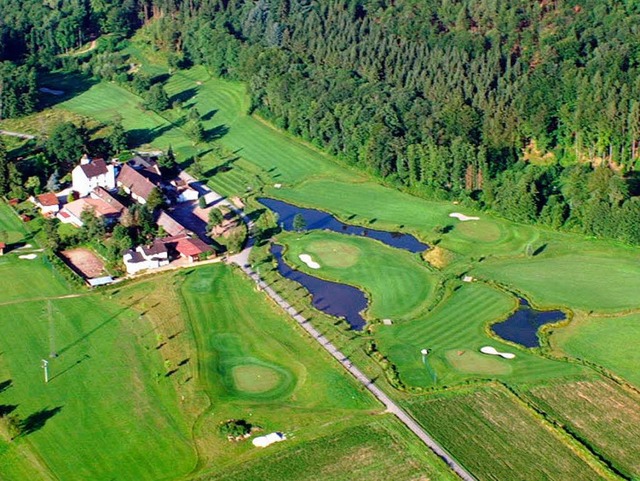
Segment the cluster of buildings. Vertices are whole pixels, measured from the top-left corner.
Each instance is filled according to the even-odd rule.
[[[112,225],[120,221],[121,217],[127,213],[129,209],[114,195],[118,191],[127,196],[130,200],[145,205],[156,190],[170,195],[170,201],[176,203],[197,201],[200,193],[181,177],[169,182],[164,180],[157,162],[153,159],[137,155],[127,163],[107,162],[103,159],[92,159],[84,155],[72,172],[72,187],[59,193],[48,193],[32,197],[31,201],[38,207],[44,216],[58,218],[61,222],[79,227],[83,226],[83,214],[88,211]],[[188,262],[195,262],[214,250],[210,246],[164,210],[160,210],[155,221],[168,236],[157,240],[148,246],[139,246],[126,252],[122,258],[128,274],[134,274],[141,271],[161,267],[176,259],[184,259]]]

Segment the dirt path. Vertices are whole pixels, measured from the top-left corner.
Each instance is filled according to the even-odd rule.
[[[10,305],[18,304],[28,302],[35,302],[53,300],[68,299],[81,297],[86,296],[91,294],[89,293],[78,293],[76,294],[72,294],[59,296],[47,297],[30,298],[22,299],[17,299],[12,301],[8,301],[0,303],[0,307]]]
[[[22,133],[3,130],[0,130],[0,135],[4,135],[9,136],[30,140],[35,138],[35,135],[28,134]]]

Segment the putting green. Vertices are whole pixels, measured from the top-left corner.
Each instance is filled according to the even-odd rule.
[[[447,362],[455,369],[463,373],[472,374],[488,374],[499,375],[510,374],[513,368],[508,364],[509,361],[490,357],[474,351],[464,350],[448,350],[445,355]]]
[[[337,268],[347,268],[353,266],[359,259],[361,251],[357,246],[346,244],[342,242],[326,240],[327,241],[318,241],[309,243],[306,248],[309,252],[317,256],[321,265]]]
[[[495,222],[483,219],[476,221],[470,221],[462,222],[454,219],[454,228],[460,236],[468,239],[471,241],[490,243],[498,242],[504,236],[506,237],[507,233],[500,229],[500,226]]]
[[[232,369],[233,380],[237,389],[248,393],[264,393],[275,389],[283,380],[281,373],[276,370],[269,367],[260,365],[249,364],[236,366]]]

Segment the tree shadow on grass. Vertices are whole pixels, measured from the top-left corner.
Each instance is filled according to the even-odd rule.
[[[210,169],[206,171],[203,175],[208,178],[216,175],[217,174],[227,172],[231,170],[233,165],[236,161],[240,159],[240,157],[234,157],[225,161],[221,164]]]
[[[12,381],[13,380],[10,379],[0,382],[0,393],[4,392],[6,390],[12,386]]]
[[[177,101],[183,103],[192,98],[197,94],[198,90],[197,88],[189,88],[170,97],[170,105]]]
[[[59,412],[63,409],[59,406],[52,409],[48,409],[46,408],[32,414],[20,422],[20,436],[26,436],[38,431],[44,427],[48,420],[55,416]]]
[[[3,417],[7,416],[17,409],[18,405],[10,405],[0,404],[0,418]]]
[[[543,244],[535,250],[532,254],[534,257],[542,253],[546,249],[547,245],[546,243],[544,244]]]
[[[229,132],[229,128],[226,125],[222,124],[206,131],[204,137],[205,135],[205,140],[209,142],[217,140],[221,138]]]
[[[162,135],[174,127],[171,125],[165,125],[167,126],[158,127],[150,129],[135,129],[128,131],[128,135],[131,143],[138,145],[149,144]]]
[[[71,99],[90,89],[94,85],[98,83],[97,80],[76,72],[72,73],[59,71],[57,72],[39,74],[38,85],[41,88],[48,88],[55,91],[63,91],[62,95],[54,95],[50,93],[39,91],[37,107],[39,111]]]

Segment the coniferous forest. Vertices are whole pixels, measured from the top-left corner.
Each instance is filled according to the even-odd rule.
[[[214,75],[247,82],[254,112],[284,129],[324,149],[344,161],[417,194],[436,199],[466,199],[516,221],[542,224],[640,244],[640,159],[640,2],[599,0],[323,0],[24,0],[0,0],[0,114],[3,118],[28,114],[36,108],[37,74],[54,69],[79,69],[81,61],[59,55],[100,35],[111,34],[110,38],[125,38],[145,24],[156,48],[167,52],[175,67],[204,64]],[[111,81],[141,82],[118,69],[117,41],[110,43],[93,74]]]

